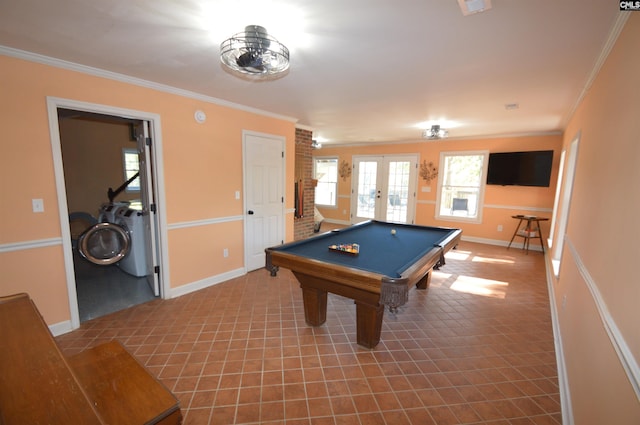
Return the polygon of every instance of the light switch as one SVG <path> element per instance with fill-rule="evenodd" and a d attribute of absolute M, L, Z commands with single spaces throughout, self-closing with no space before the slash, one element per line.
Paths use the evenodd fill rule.
<path fill-rule="evenodd" d="M 240 191 L 235 191 L 235 199 L 238 200 L 240 199 Z"/>
<path fill-rule="evenodd" d="M 34 213 L 40 213 L 44 212 L 44 206 L 43 199 L 32 199 L 32 209 Z"/>

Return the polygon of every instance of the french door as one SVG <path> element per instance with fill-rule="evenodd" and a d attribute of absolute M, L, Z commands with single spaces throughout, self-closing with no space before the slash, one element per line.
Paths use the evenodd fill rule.
<path fill-rule="evenodd" d="M 351 207 L 351 222 L 356 223 L 371 219 L 401 223 L 413 223 L 415 212 L 415 200 L 418 156 L 414 155 L 406 156 L 353 156 L 353 169 Z"/>

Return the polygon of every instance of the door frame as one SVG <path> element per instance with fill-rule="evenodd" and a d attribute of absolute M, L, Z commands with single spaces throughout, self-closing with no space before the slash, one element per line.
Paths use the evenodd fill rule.
<path fill-rule="evenodd" d="M 281 172 L 281 183 L 283 200 L 282 204 L 280 224 L 281 230 L 281 240 L 284 241 L 286 233 L 286 207 L 287 203 L 286 176 L 286 137 L 277 135 L 247 130 L 242 130 L 242 153 L 243 175 L 243 210 L 242 214 L 243 218 L 244 248 L 244 260 L 245 270 L 248 270 L 249 266 L 250 248 L 247 221 L 247 194 L 249 193 L 247 189 L 249 183 L 247 177 L 247 137 L 252 136 L 270 139 L 275 142 L 279 142 L 283 154 Z"/>
<path fill-rule="evenodd" d="M 559 174 L 557 184 L 557 197 L 558 204 L 554 206 L 552 217 L 552 227 L 550 231 L 550 238 L 553 237 L 553 242 L 551 250 L 551 260 L 555 275 L 559 276 L 563 253 L 573 192 L 573 188 L 577 166 L 578 155 L 581 136 L 581 132 L 578 132 L 574 137 L 569 145 L 569 150 L 564 152 L 564 162 L 561 166 L 564 175 Z M 555 230 L 555 235 L 552 234 Z"/>
<path fill-rule="evenodd" d="M 410 173 L 409 192 L 407 202 L 407 219 L 406 223 L 411 224 L 415 223 L 416 195 L 417 197 L 418 175 L 417 169 L 419 162 L 419 154 L 407 153 L 405 154 L 358 155 L 352 155 L 352 166 L 354 170 L 351 182 L 351 194 L 352 194 L 350 207 L 351 211 L 350 220 L 351 225 L 368 219 L 357 219 L 358 193 L 359 175 L 355 172 L 356 164 L 362 161 L 376 161 L 378 165 L 376 180 L 377 188 L 379 195 L 380 203 L 376 202 L 375 213 L 374 219 L 379 220 L 386 220 L 386 206 L 382 208 L 382 203 L 387 201 L 389 193 L 388 181 L 389 175 L 389 162 L 409 161 L 412 167 Z"/>
<path fill-rule="evenodd" d="M 49 122 L 49 129 L 53 160 L 55 181 L 61 230 L 64 260 L 70 315 L 71 329 L 78 329 L 80 325 L 70 228 L 68 218 L 69 213 L 67 202 L 61 146 L 60 132 L 58 122 L 58 109 L 62 108 L 140 120 L 149 122 L 150 131 L 153 141 L 150 151 L 154 165 L 152 178 L 154 182 L 154 197 L 156 204 L 156 212 L 154 216 L 158 231 L 155 249 L 158 254 L 160 287 L 160 297 L 167 298 L 170 294 L 170 286 L 168 264 L 168 236 L 167 232 L 164 175 L 162 153 L 161 121 L 159 114 L 55 97 L 46 97 Z"/>

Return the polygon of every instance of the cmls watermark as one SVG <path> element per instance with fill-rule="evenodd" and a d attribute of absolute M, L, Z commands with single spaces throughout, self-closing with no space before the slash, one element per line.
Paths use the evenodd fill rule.
<path fill-rule="evenodd" d="M 621 12 L 622 11 L 640 11 L 640 1 L 620 1 L 619 3 Z"/>

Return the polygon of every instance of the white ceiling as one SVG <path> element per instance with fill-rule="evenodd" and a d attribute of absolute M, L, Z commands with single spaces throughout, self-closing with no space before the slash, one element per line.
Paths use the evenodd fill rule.
<path fill-rule="evenodd" d="M 0 45 L 134 77 L 297 119 L 298 124 L 313 129 L 314 137 L 326 144 L 344 144 L 420 140 L 419 122 L 438 123 L 448 128 L 450 138 L 532 134 L 562 131 L 620 20 L 617 2 L 609 0 L 492 0 L 492 10 L 464 17 L 456 0 L 21 0 L 1 0 L 0 5 Z M 261 25 L 292 50 L 289 74 L 273 81 L 248 81 L 223 70 L 219 60 L 219 43 L 251 24 Z M 506 110 L 505 104 L 519 104 L 518 109 Z"/>

